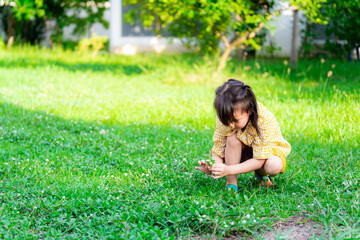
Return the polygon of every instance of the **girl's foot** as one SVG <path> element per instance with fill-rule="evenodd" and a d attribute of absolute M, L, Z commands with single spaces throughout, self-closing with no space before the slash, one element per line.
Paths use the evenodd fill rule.
<path fill-rule="evenodd" d="M 233 193 L 237 193 L 238 189 L 238 187 L 237 186 L 233 184 L 228 184 L 230 185 L 227 185 L 225 189 L 229 191 L 232 191 Z"/>
<path fill-rule="evenodd" d="M 273 186 L 273 183 L 271 178 L 267 176 L 263 176 L 255 174 L 256 181 L 259 183 L 261 184 L 259 185 L 265 185 L 265 188 L 270 188 L 268 187 Z"/>

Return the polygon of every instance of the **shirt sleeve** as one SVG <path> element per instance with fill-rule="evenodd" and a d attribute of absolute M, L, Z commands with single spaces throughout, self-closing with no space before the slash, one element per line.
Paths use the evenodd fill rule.
<path fill-rule="evenodd" d="M 261 134 L 262 139 L 258 136 L 255 137 L 255 140 L 253 146 L 253 158 L 258 159 L 266 159 L 270 158 L 273 154 L 273 149 L 272 151 L 271 143 L 274 138 L 276 134 L 275 127 L 273 121 L 269 121 L 269 119 L 268 118 L 266 122 L 263 118 L 258 120 L 259 129 Z"/>
<path fill-rule="evenodd" d="M 224 158 L 225 156 L 225 149 L 227 136 L 225 127 L 226 128 L 216 116 L 216 128 L 213 136 L 213 140 L 214 144 L 212 148 L 212 156 L 217 156 L 221 158 Z"/>

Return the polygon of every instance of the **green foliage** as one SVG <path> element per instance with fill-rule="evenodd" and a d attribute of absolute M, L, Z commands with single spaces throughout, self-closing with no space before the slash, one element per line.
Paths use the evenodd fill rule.
<path fill-rule="evenodd" d="M 359 63 L 335 60 L 319 61 L 300 61 L 298 73 L 288 72 L 288 65 L 274 59 L 263 61 L 230 61 L 223 73 L 216 79 L 211 78 L 211 65 L 197 55 L 147 55 L 127 56 L 101 55 L 93 59 L 76 52 L 16 47 L 8 51 L 3 51 L 0 56 L 0 207 L 0 234 L 2 239 L 215 239 L 235 234 L 237 238 L 250 238 L 259 239 L 280 220 L 285 221 L 295 215 L 315 220 L 321 234 L 330 239 L 358 239 L 360 235 L 359 224 L 360 140 L 360 70 Z M 252 87 L 258 99 L 276 116 L 284 136 L 293 145 L 285 173 L 273 178 L 275 186 L 272 190 L 257 186 L 252 173 L 239 176 L 239 191 L 235 195 L 224 192 L 225 179 L 215 180 L 193 169 L 199 160 L 208 158 L 215 126 L 215 113 L 213 109 L 214 90 L 229 76 L 244 80 Z M 334 75 L 327 78 L 329 69 Z"/>
<path fill-rule="evenodd" d="M 278 15 L 282 9 L 275 9 L 273 1 L 259 1 L 255 0 L 249 1 L 245 0 L 237 1 L 209 1 L 205 0 L 199 1 L 186 0 L 188 1 L 162 0 L 147 1 L 141 0 L 127 0 L 123 3 L 129 5 L 137 6 L 126 15 L 126 20 L 131 23 L 135 23 L 135 19 L 141 18 L 144 26 L 151 28 L 155 20 L 164 32 L 169 32 L 172 37 L 176 37 L 182 39 L 188 43 L 188 46 L 196 46 L 201 53 L 206 54 L 214 55 L 219 53 L 219 42 L 222 41 L 226 44 L 233 44 L 232 48 L 238 47 L 251 46 L 255 49 L 259 49 L 261 44 L 253 39 L 263 26 L 265 26 L 274 15 Z M 312 1 L 306 0 L 293 0 L 291 4 L 304 10 L 307 15 L 314 21 L 323 23 L 319 10 L 320 4 L 323 0 Z M 158 28 L 154 30 L 159 34 L 161 33 Z"/>
<path fill-rule="evenodd" d="M 15 7 L 11 9 L 15 14 L 16 19 L 19 20 L 23 20 L 21 19 L 27 20 L 31 20 L 35 19 L 36 16 L 41 17 L 45 15 L 45 11 L 43 8 L 43 0 L 16 0 L 14 1 Z"/>
<path fill-rule="evenodd" d="M 341 57 L 341 52 L 348 54 L 352 51 L 355 46 L 359 47 L 360 43 L 360 0 L 342 1 L 328 0 L 327 4 L 324 7 L 325 14 L 328 16 L 331 21 L 331 25 L 328 25 L 326 29 L 326 33 L 328 37 L 334 36 L 337 40 L 332 42 L 328 40 L 326 44 L 327 49 L 329 49 L 337 55 Z M 339 44 L 338 40 L 345 40 L 347 44 Z"/>
<path fill-rule="evenodd" d="M 104 48 L 105 44 L 108 40 L 109 39 L 105 36 L 98 36 L 97 34 L 93 34 L 90 38 L 84 38 L 80 40 L 78 45 L 78 49 L 81 53 L 85 53 L 89 51 L 91 48 L 93 57 L 95 57 L 98 53 L 100 50 Z"/>
<path fill-rule="evenodd" d="M 154 21 L 158 22 L 164 32 L 168 32 L 171 37 L 176 37 L 184 40 L 190 46 L 196 46 L 201 53 L 213 55 L 219 53 L 219 44 L 222 36 L 228 36 L 232 31 L 241 36 L 245 31 L 250 31 L 257 27 L 261 22 L 265 21 L 263 10 L 265 6 L 271 7 L 272 1 L 265 1 L 261 2 L 253 1 L 184 1 L 179 2 L 173 0 L 147 1 L 138 1 L 130 0 L 123 3 L 127 4 L 136 5 L 137 9 L 132 9 L 126 18 L 129 22 L 134 23 L 134 19 L 141 17 L 144 26 L 151 28 Z M 255 47 L 258 45 L 253 42 L 249 42 Z M 155 29 L 158 35 L 160 33 L 159 29 Z"/>
<path fill-rule="evenodd" d="M 42 34 L 47 31 L 51 31 L 53 33 L 52 38 L 52 42 L 59 43 L 63 42 L 63 32 L 64 28 L 73 24 L 74 24 L 73 35 L 82 35 L 86 32 L 89 32 L 91 27 L 95 23 L 100 23 L 106 28 L 108 28 L 109 24 L 104 18 L 105 4 L 109 1 L 103 0 L 88 1 L 86 0 L 16 0 L 12 1 L 6 1 L 1 9 L 4 14 L 2 17 L 3 19 L 3 24 L 8 32 L 8 36 L 12 35 L 13 31 L 19 42 L 39 43 L 42 38 Z M 54 29 L 46 29 L 45 21 L 53 21 L 55 25 Z M 31 35 L 30 37 L 26 35 Z"/>

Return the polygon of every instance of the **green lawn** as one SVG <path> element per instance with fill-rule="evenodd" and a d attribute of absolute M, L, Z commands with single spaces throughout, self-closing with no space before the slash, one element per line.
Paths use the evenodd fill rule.
<path fill-rule="evenodd" d="M 322 64 L 319 59 L 300 62 L 298 71 L 289 72 L 282 60 L 231 61 L 224 72 L 216 78 L 211 77 L 216 64 L 193 55 L 145 55 L 132 57 L 111 55 L 98 56 L 94 59 L 71 52 L 16 48 L 10 51 L 0 50 L 0 238 L 15 239 L 61 238 L 66 239 L 130 239 L 205 238 L 225 236 L 236 233 L 259 238 L 277 221 L 295 215 L 302 215 L 324 226 L 330 238 L 360 237 L 360 126 L 360 63 L 329 60 Z M 257 186 L 251 173 L 239 176 L 239 192 L 235 196 L 224 191 L 225 178 L 216 181 L 194 170 L 198 160 L 207 158 L 212 146 L 212 136 L 215 125 L 215 113 L 212 106 L 215 88 L 228 78 L 238 78 L 252 86 L 259 101 L 274 113 L 285 137 L 293 145 L 286 172 L 274 179 L 275 188 L 268 190 Z M 327 75 L 330 70 L 334 73 L 329 79 Z"/>

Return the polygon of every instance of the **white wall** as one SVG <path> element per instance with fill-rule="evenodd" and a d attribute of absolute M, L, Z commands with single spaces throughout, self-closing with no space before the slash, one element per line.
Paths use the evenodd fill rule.
<path fill-rule="evenodd" d="M 291 52 L 292 33 L 293 23 L 293 19 L 294 11 L 290 10 L 281 13 L 281 15 L 270 22 L 270 25 L 277 27 L 273 34 L 269 33 L 266 37 L 265 43 L 262 49 L 257 53 L 260 55 L 270 55 L 265 51 L 267 45 L 268 47 L 270 43 L 270 39 L 272 39 L 274 47 L 281 47 L 281 51 L 275 51 L 273 56 L 286 57 L 290 56 Z M 301 31 L 305 29 L 305 24 L 301 24 L 301 20 L 305 20 L 305 17 L 300 10 L 299 14 L 298 31 L 297 45 L 299 49 L 301 45 Z"/>

